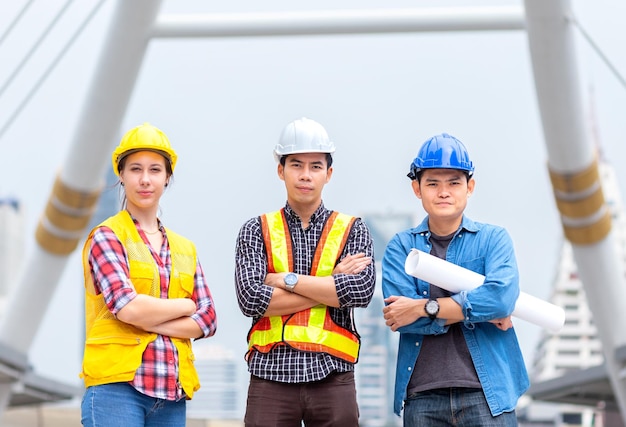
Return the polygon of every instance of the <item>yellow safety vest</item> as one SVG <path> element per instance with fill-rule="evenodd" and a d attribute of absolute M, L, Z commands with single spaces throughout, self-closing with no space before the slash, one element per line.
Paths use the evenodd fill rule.
<path fill-rule="evenodd" d="M 102 294 L 96 292 L 88 261 L 89 251 L 95 228 L 88 236 L 82 251 L 83 260 L 85 291 L 85 307 L 86 337 L 81 376 L 84 380 L 86 386 L 131 381 L 142 362 L 143 353 L 148 345 L 157 338 L 157 334 L 144 331 L 116 319 L 107 307 Z M 129 262 L 129 276 L 137 293 L 160 297 L 160 275 L 156 264 L 149 249 L 141 238 L 129 213 L 124 210 L 102 222 L 101 226 L 107 226 L 112 230 L 126 249 Z M 171 254 L 172 265 L 168 294 L 168 298 L 191 298 L 194 290 L 194 278 L 197 260 L 196 248 L 191 241 L 166 228 Z M 188 399 L 191 399 L 200 386 L 198 375 L 194 366 L 194 358 L 190 339 L 170 338 L 177 348 L 179 359 L 179 381 Z"/>
<path fill-rule="evenodd" d="M 287 345 L 297 350 L 312 352 L 323 352 L 355 364 L 359 358 L 360 338 L 356 331 L 351 331 L 338 325 L 332 320 L 328 307 L 321 304 L 314 307 L 289 315 L 261 317 L 252 327 L 248 334 L 248 358 L 254 350 L 264 353 L 270 352 L 277 345 Z M 355 218 L 338 212 L 332 212 L 325 225 L 314 256 L 310 274 L 318 276 L 330 276 L 344 248 Z M 293 271 L 293 257 L 292 242 L 283 208 L 279 211 L 260 216 L 268 263 L 268 272 L 282 272 Z"/>

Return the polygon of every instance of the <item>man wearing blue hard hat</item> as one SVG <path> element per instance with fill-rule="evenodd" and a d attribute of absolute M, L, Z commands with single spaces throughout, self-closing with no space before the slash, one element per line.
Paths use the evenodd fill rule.
<path fill-rule="evenodd" d="M 469 198 L 475 188 L 474 167 L 464 143 L 452 136 L 444 133 L 434 136 L 423 143 L 408 172 L 414 192 L 428 215 L 418 226 L 396 234 L 387 246 L 382 263 L 382 286 L 386 305 L 383 311 L 387 326 L 400 333 L 395 385 L 394 412 L 399 415 L 403 409 L 404 426 L 459 426 L 464 427 L 517 426 L 515 410 L 519 397 L 528 389 L 529 381 L 519 344 L 510 317 L 520 292 L 518 271 L 512 240 L 504 228 L 471 220 L 464 213 Z M 405 261 L 413 248 L 486 276 L 483 284 L 471 290 L 453 293 L 410 275 L 405 270 Z"/>

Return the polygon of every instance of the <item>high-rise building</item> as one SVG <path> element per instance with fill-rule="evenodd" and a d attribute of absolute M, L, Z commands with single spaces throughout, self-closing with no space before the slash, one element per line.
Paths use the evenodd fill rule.
<path fill-rule="evenodd" d="M 187 417 L 192 419 L 219 420 L 243 420 L 243 404 L 246 400 L 242 397 L 241 382 L 239 375 L 239 366 L 241 362 L 240 358 L 235 358 L 233 352 L 223 347 L 199 341 L 194 343 L 195 365 L 200 378 L 201 386 L 187 406 Z"/>
<path fill-rule="evenodd" d="M 393 414 L 393 390 L 395 374 L 395 364 L 397 352 L 397 334 L 392 334 L 386 325 L 382 313 L 384 304 L 380 287 L 378 284 L 372 303 L 365 309 L 357 311 L 356 321 L 362 344 L 358 362 L 355 369 L 355 378 L 360 416 L 360 425 L 366 427 L 401 426 L 401 419 Z"/>
<path fill-rule="evenodd" d="M 413 215 L 407 214 L 372 214 L 363 217 L 370 228 L 374 243 L 374 250 L 377 272 L 377 279 L 376 290 L 371 303 L 366 309 L 356 309 L 356 325 L 362 341 L 358 364 L 355 369 L 355 377 L 360 415 L 360 425 L 367 427 L 397 426 L 402 425 L 401 418 L 393 414 L 393 394 L 395 378 L 395 366 L 397 354 L 398 334 L 390 332 L 385 323 L 382 312 L 384 305 L 380 282 L 381 274 L 380 265 L 387 244 L 394 234 L 412 226 L 414 221 Z"/>

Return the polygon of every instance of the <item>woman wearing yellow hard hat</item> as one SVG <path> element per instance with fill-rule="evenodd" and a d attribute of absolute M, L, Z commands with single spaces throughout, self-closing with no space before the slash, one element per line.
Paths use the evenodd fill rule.
<path fill-rule="evenodd" d="M 177 162 L 177 156 L 165 134 L 157 128 L 146 123 L 127 132 L 113 153 L 112 163 L 124 193 L 122 208 L 117 214 L 107 219 L 90 232 L 83 249 L 83 261 L 85 284 L 86 341 L 81 376 L 84 380 L 86 388 L 81 407 L 83 426 L 126 426 L 185 426 L 186 402 L 200 386 L 190 340 L 212 336 L 216 330 L 216 315 L 213 300 L 193 243 L 164 226 L 158 217 L 159 201 L 170 181 Z"/>

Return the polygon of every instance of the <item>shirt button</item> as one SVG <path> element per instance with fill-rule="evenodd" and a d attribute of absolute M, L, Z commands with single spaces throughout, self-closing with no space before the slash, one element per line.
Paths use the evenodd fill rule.
<path fill-rule="evenodd" d="M 415 344 L 416 347 L 420 345 L 419 341 L 418 343 L 417 341 Z"/>
<path fill-rule="evenodd" d="M 410 371 L 413 369 L 410 367 L 408 367 L 407 370 Z"/>
<path fill-rule="evenodd" d="M 427 291 L 423 291 L 422 293 L 425 297 L 427 295 Z"/>

